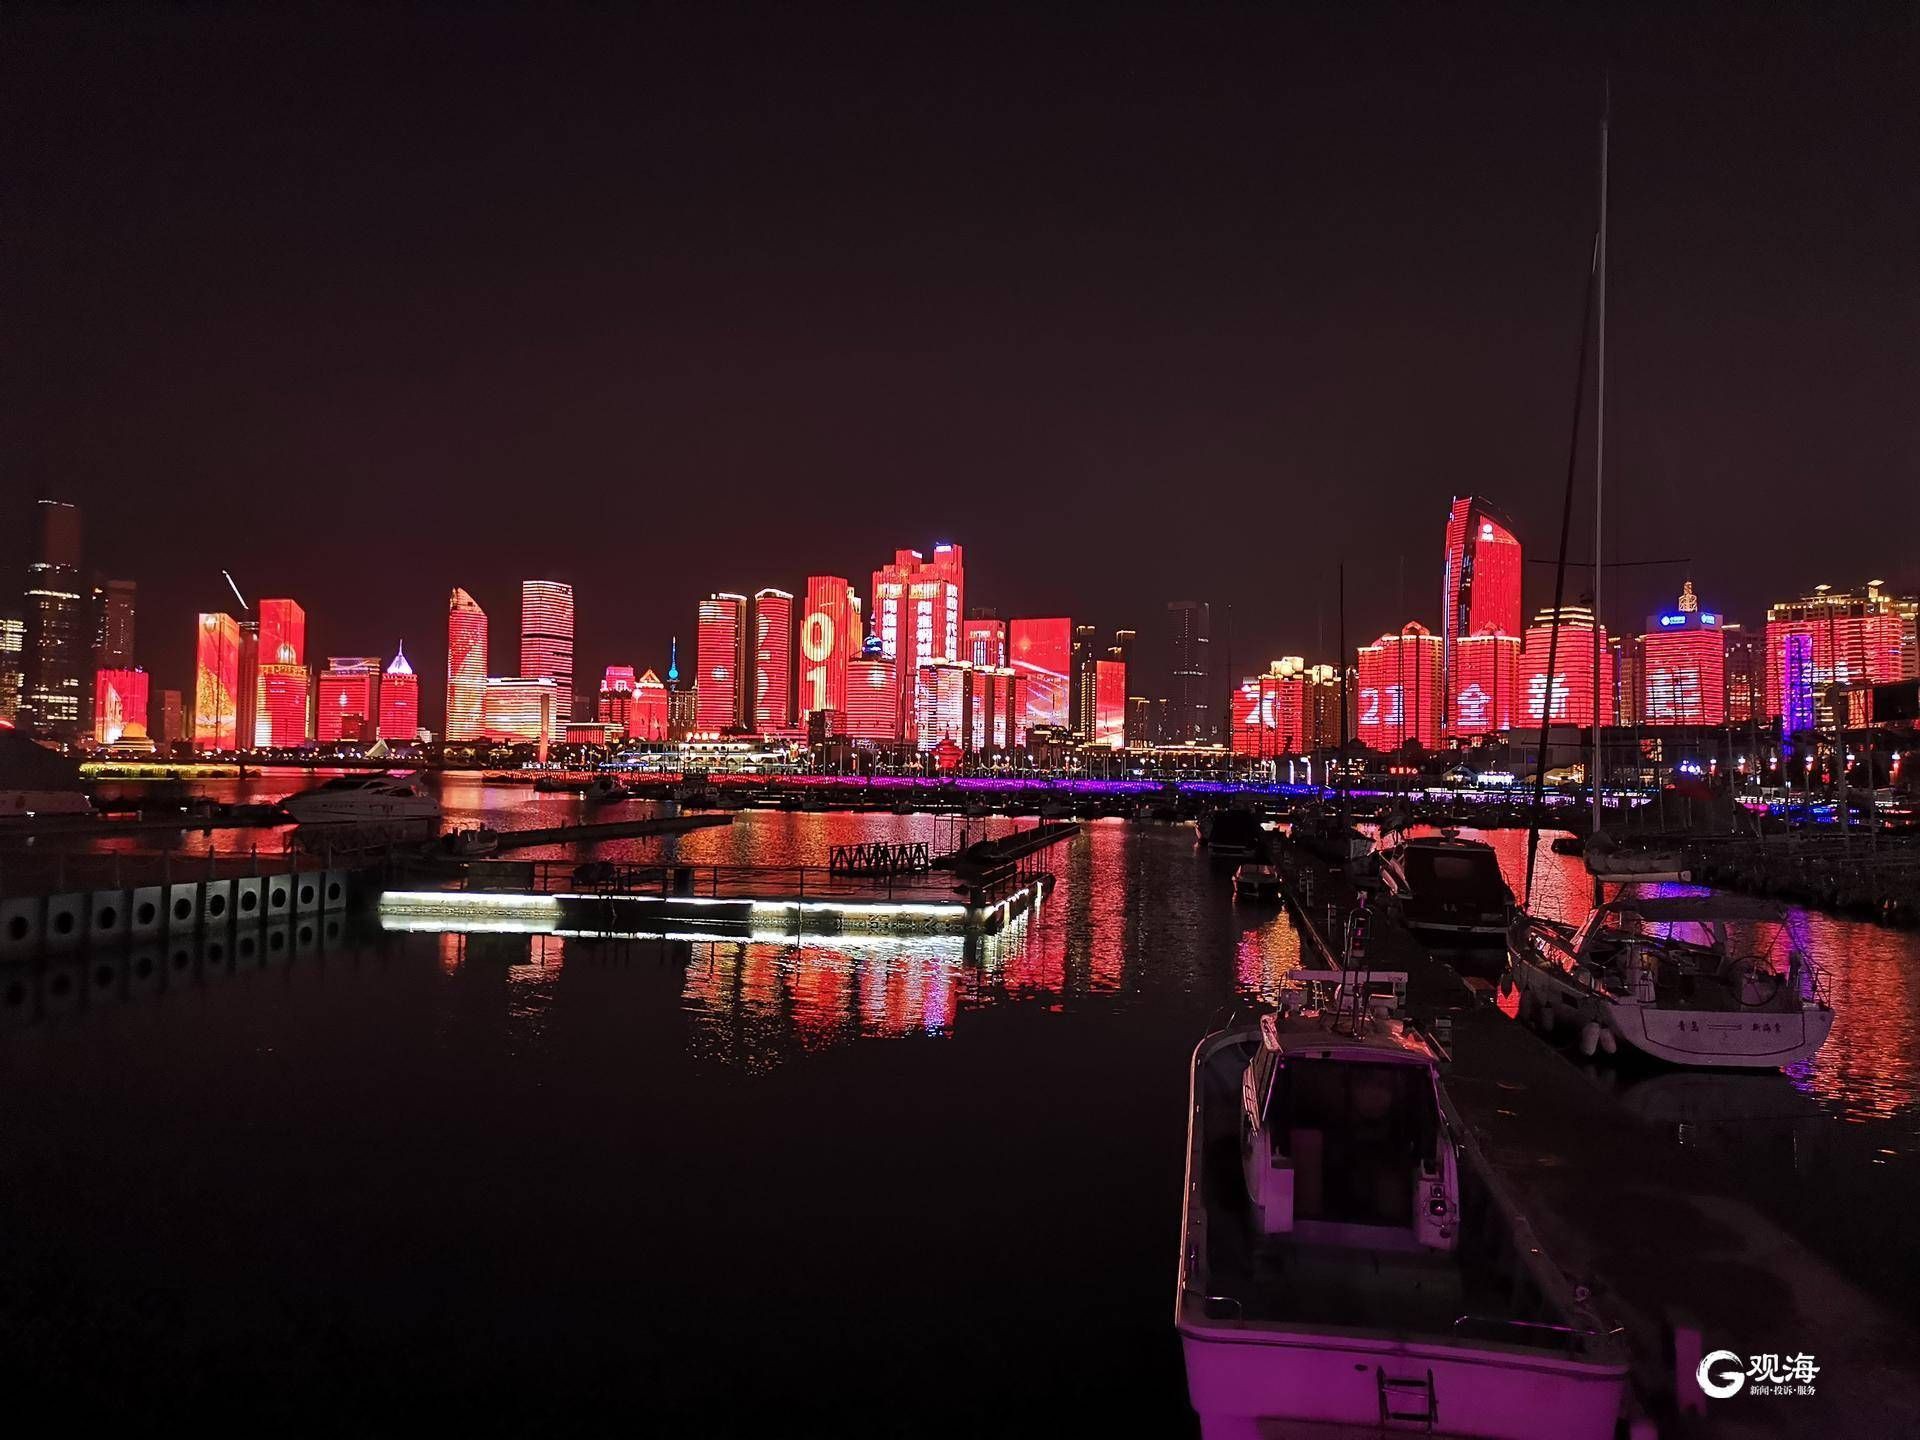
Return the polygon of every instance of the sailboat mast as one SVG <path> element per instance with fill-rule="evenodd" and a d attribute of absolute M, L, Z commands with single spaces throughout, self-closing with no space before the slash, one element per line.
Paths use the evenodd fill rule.
<path fill-rule="evenodd" d="M 1593 541 L 1593 687 L 1592 746 L 1589 775 L 1592 807 L 1591 830 L 1597 836 L 1602 826 L 1601 728 L 1604 712 L 1601 684 L 1603 640 L 1602 623 L 1604 456 L 1606 355 L 1608 203 L 1610 84 L 1604 101 L 1600 133 L 1600 167 L 1597 312 L 1594 520 Z"/>

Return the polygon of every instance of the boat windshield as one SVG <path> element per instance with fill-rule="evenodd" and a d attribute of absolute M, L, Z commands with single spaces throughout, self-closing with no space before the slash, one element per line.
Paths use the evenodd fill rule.
<path fill-rule="evenodd" d="M 1370 1225 L 1404 1226 L 1412 1223 L 1412 1189 L 1408 1179 L 1415 1165 L 1435 1166 L 1439 1126 L 1432 1083 L 1424 1065 L 1288 1057 L 1276 1066 L 1266 1119 L 1277 1152 L 1288 1157 L 1296 1174 L 1295 1213 L 1299 1219 Z"/>
<path fill-rule="evenodd" d="M 1411 847 L 1406 854 L 1405 865 L 1409 882 L 1420 888 L 1453 893 L 1473 894 L 1503 890 L 1504 883 L 1495 854 L 1489 849 Z"/>

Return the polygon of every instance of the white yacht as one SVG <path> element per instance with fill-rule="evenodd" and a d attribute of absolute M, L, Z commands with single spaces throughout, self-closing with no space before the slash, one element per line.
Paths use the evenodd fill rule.
<path fill-rule="evenodd" d="M 420 782 L 417 774 L 369 773 L 340 776 L 283 798 L 281 808 L 300 824 L 352 824 L 367 825 L 436 822 L 442 817 L 440 803 Z"/>
<path fill-rule="evenodd" d="M 1568 1440 L 1612 1440 L 1627 1397 L 1627 1354 L 1556 1269 L 1458 1117 L 1439 1080 L 1439 1050 L 1396 1014 L 1404 997 L 1404 972 L 1298 972 L 1280 1013 L 1206 1037 L 1193 1058 L 1185 1203 L 1175 1316 L 1203 1440 L 1399 1431 L 1516 1440 L 1550 1434 Z"/>
<path fill-rule="evenodd" d="M 1521 1017 L 1551 1028 L 1565 1022 L 1578 1027 L 1584 1053 L 1628 1047 L 1673 1064 L 1692 1067 L 1766 1069 L 1789 1065 L 1813 1055 L 1827 1039 L 1834 1019 L 1823 976 L 1784 930 L 1784 908 L 1771 901 L 1720 895 L 1671 898 L 1625 896 L 1599 906 L 1580 927 L 1522 915 L 1508 932 L 1509 972 L 1520 991 Z M 1729 933 L 1731 923 L 1752 928 L 1742 944 Z"/>

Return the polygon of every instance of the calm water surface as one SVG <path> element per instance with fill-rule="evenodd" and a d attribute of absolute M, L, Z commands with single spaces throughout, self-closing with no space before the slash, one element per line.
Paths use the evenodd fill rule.
<path fill-rule="evenodd" d="M 1032 918 L 973 948 L 945 939 L 805 944 L 562 941 L 554 937 L 348 934 L 240 965 L 203 956 L 164 980 L 125 976 L 110 998 L 11 1023 L 0 1037 L 0 1312 L 11 1395 L 59 1399 L 72 1415 L 310 1428 L 607 1428 L 661 1422 L 687 1433 L 880 1433 L 1193 1432 L 1169 1306 L 1181 1184 L 1186 1058 L 1196 1038 L 1235 1004 L 1271 995 L 1300 950 L 1278 912 L 1237 906 L 1185 827 L 1098 821 L 1048 855 L 1061 883 Z M 1840 1017 L 1831 1043 L 1800 1075 L 1766 1077 L 1637 1076 L 1597 1065 L 1585 1072 L 1684 1142 L 1727 1156 L 1759 1200 L 1865 1284 L 1893 1293 L 1920 1261 L 1905 1215 L 1916 1199 L 1916 937 L 1796 913 L 1791 924 L 1829 972 Z M 601 853 L 724 863 L 822 862 L 830 844 L 881 836 L 952 843 L 949 819 L 747 811 L 729 829 L 610 844 Z M 583 811 L 581 800 L 449 780 L 449 818 L 544 825 Z M 1578 862 L 1543 852 L 1541 886 L 1572 914 L 1585 902 Z M 1524 866 L 1524 835 L 1493 833 L 1509 871 Z"/>

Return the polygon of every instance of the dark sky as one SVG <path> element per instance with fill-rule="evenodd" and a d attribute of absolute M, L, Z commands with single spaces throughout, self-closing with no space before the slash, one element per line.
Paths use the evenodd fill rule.
<path fill-rule="evenodd" d="M 967 545 L 971 603 L 1149 628 L 1169 597 L 1233 605 L 1236 669 L 1287 651 L 1332 658 L 1334 564 L 1345 559 L 1355 642 L 1409 617 L 1437 621 L 1441 527 L 1450 495 L 1474 489 L 1509 508 L 1536 556 L 1556 542 L 1582 289 L 1595 212 L 1595 131 L 1604 71 L 1615 93 L 1608 542 L 1620 558 L 1686 557 L 1706 602 L 1752 621 L 1770 594 L 1878 575 L 1920 589 L 1920 49 L 1912 10 L 1819 6 L 1798 19 L 1696 10 L 1688 21 L 1577 18 L 1561 7 L 1312 11 L 1104 6 L 931 20 L 917 10 L 724 10 L 625 16 L 108 11 L 91 15 L 9 9 L 0 92 L 6 223 L 0 235 L 0 489 L 7 518 L 44 492 L 87 507 L 93 561 L 142 585 L 142 656 L 164 686 L 186 682 L 194 610 L 224 604 L 223 565 L 250 594 L 300 598 L 316 654 L 386 651 L 404 634 L 437 723 L 446 591 L 463 584 L 494 614 L 497 671 L 513 663 L 519 578 L 552 574 L 578 586 L 582 677 L 613 660 L 657 665 L 705 591 L 800 585 L 810 569 L 865 576 L 897 546 Z M 1622 572 L 1616 624 L 1677 590 L 1679 570 Z M 26 538 L 5 518 L 0 558 L 17 574 Z"/>

